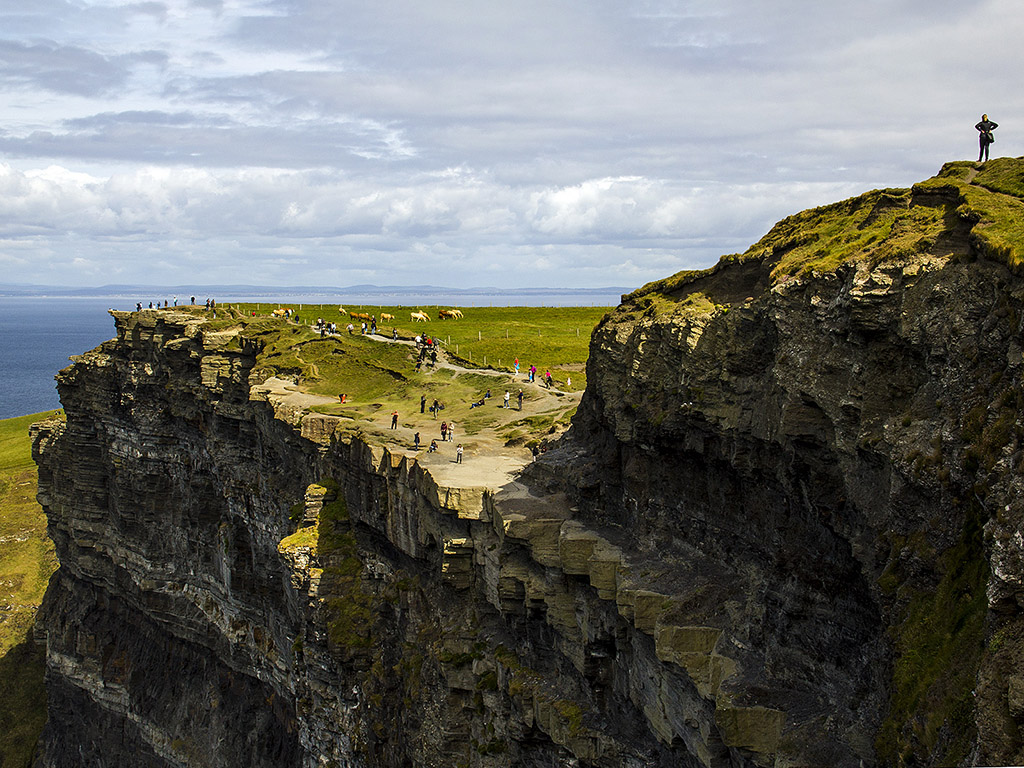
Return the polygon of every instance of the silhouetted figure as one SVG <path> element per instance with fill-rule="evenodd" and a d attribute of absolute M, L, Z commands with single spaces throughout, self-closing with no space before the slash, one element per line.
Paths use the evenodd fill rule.
<path fill-rule="evenodd" d="M 978 162 L 988 161 L 989 157 L 989 147 L 994 141 L 994 136 L 992 131 L 998 127 L 997 123 L 988 120 L 987 114 L 982 114 L 982 120 L 975 126 L 979 133 L 979 157 Z"/>

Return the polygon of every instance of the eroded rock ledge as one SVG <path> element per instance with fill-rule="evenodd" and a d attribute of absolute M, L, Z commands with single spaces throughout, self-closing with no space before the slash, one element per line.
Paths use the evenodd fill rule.
<path fill-rule="evenodd" d="M 722 695 L 721 683 L 737 672 L 720 628 L 691 625 L 673 616 L 673 595 L 652 588 L 613 535 L 580 524 L 563 493 L 535 496 L 519 481 L 499 487 L 460 487 L 425 470 L 410 452 L 395 452 L 349 432 L 343 420 L 295 409 L 277 386 L 248 381 L 255 355 L 188 315 L 114 312 L 119 338 L 79 357 L 59 378 L 67 420 L 41 423 L 35 433 L 41 495 L 63 565 L 47 597 L 50 715 L 41 764 L 51 766 L 130 762 L 145 765 L 546 765 L 570 761 L 598 765 L 771 763 L 784 727 L 784 712 Z"/>

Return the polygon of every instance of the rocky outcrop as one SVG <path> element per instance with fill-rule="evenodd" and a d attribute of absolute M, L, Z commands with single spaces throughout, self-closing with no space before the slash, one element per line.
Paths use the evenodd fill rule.
<path fill-rule="evenodd" d="M 118 338 L 78 358 L 58 379 L 67 420 L 36 427 L 41 496 L 61 563 L 44 603 L 50 714 L 39 765 L 512 766 L 851 766 L 1012 762 L 1019 754 L 1024 685 L 1018 677 L 1022 558 L 1018 485 L 1024 283 L 979 236 L 961 187 L 945 182 L 905 194 L 888 191 L 814 215 L 852 217 L 855 237 L 884 223 L 886 233 L 864 253 L 829 265 L 794 266 L 793 255 L 810 242 L 807 228 L 786 221 L 753 251 L 705 272 L 680 275 L 630 294 L 594 331 L 585 395 L 568 436 L 518 475 L 473 488 L 338 419 L 304 410 L 258 371 L 253 340 L 175 311 L 115 314 Z M 935 225 L 910 248 L 897 223 L 916 218 Z"/>

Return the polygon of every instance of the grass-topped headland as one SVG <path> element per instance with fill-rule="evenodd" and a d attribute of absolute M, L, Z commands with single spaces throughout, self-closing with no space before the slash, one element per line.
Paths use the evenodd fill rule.
<path fill-rule="evenodd" d="M 460 435 L 475 435 L 486 429 L 500 429 L 505 439 L 528 443 L 565 417 L 571 397 L 558 404 L 558 395 L 577 394 L 586 386 L 585 368 L 592 329 L 609 309 L 602 307 L 547 307 L 461 308 L 462 317 L 440 321 L 437 307 L 354 306 L 260 303 L 220 305 L 215 316 L 203 307 L 180 307 L 175 309 L 206 319 L 202 332 L 225 349 L 254 349 L 257 356 L 253 374 L 258 381 L 274 376 L 294 380 L 302 391 L 335 401 L 311 406 L 314 411 L 365 422 L 379 422 L 397 409 L 403 426 L 420 429 L 406 418 L 415 415 L 421 422 L 420 398 L 430 407 L 436 399 L 445 407 L 437 420 L 457 421 Z M 437 361 L 429 353 L 422 361 L 412 340 L 418 335 L 433 337 L 438 347 Z M 378 320 L 376 334 L 362 334 L 361 321 L 348 313 L 366 314 Z M 337 325 L 336 333 L 322 334 L 315 326 L 319 319 Z M 498 409 L 506 389 L 511 393 L 511 409 Z M 432 426 L 421 435 L 424 448 L 436 435 Z M 411 314 L 421 310 L 432 319 L 413 323 Z M 272 313 L 284 306 L 294 311 L 289 319 Z M 537 368 L 534 382 L 526 380 L 531 366 Z M 544 387 L 544 374 L 551 372 L 552 387 Z M 523 389 L 523 411 L 518 410 L 518 390 Z M 484 395 L 490 390 L 492 396 L 480 405 Z"/>
<path fill-rule="evenodd" d="M 964 161 L 947 163 L 936 176 L 905 189 L 879 189 L 845 200 L 803 211 L 779 221 L 769 232 L 743 253 L 723 256 L 717 265 L 707 270 L 688 270 L 648 284 L 625 297 L 625 304 L 645 296 L 670 297 L 703 290 L 715 304 L 735 304 L 789 278 L 834 271 L 845 264 L 862 263 L 869 267 L 924 258 L 990 258 L 1018 271 L 1024 264 L 1024 158 L 998 158 L 982 164 Z"/>

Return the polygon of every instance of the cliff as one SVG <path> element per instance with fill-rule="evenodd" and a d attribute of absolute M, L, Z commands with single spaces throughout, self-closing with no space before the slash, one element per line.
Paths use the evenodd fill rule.
<path fill-rule="evenodd" d="M 1022 162 L 1005 160 L 984 168 L 957 163 L 911 190 L 883 190 L 787 219 L 745 254 L 725 258 L 712 270 L 677 275 L 629 295 L 593 332 L 585 392 L 570 431 L 534 462 L 512 453 L 465 475 L 336 416 L 317 414 L 299 392 L 261 369 L 261 340 L 181 312 L 115 313 L 118 338 L 81 357 L 58 378 L 67 420 L 36 427 L 41 496 L 61 563 L 44 602 L 49 713 L 39 765 L 550 766 L 946 765 L 1021 761 L 1022 552 L 1019 465 L 1024 283 L 1019 276 Z"/>

